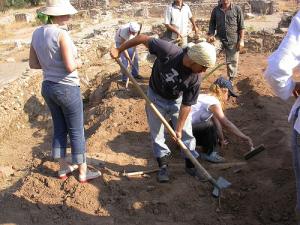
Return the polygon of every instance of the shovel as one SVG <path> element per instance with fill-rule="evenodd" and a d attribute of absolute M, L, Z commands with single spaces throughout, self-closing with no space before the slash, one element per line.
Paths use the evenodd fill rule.
<path fill-rule="evenodd" d="M 171 135 L 177 142 L 183 151 L 186 157 L 190 159 L 191 161 L 195 166 L 199 173 L 203 174 L 212 185 L 213 185 L 214 189 L 212 193 L 213 197 L 220 197 L 222 189 L 227 188 L 232 184 L 222 177 L 219 177 L 216 181 L 198 161 L 192 154 L 190 151 L 182 141 L 182 140 L 177 138 L 176 134 L 172 128 L 166 120 L 147 96 L 134 78 L 125 67 L 117 57 L 115 60 L 123 70 L 128 78 L 130 79 L 132 83 L 139 93 L 146 101 L 146 102 L 151 109 L 165 126 Z"/>

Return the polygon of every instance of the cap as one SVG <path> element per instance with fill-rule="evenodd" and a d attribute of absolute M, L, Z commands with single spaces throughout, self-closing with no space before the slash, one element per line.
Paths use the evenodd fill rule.
<path fill-rule="evenodd" d="M 129 28 L 132 33 L 137 33 L 140 29 L 140 25 L 138 23 L 134 22 L 130 22 L 129 24 Z"/>
<path fill-rule="evenodd" d="M 234 92 L 233 87 L 231 81 L 228 80 L 223 77 L 220 77 L 213 83 L 219 86 L 221 88 L 227 88 L 229 92 L 230 96 L 237 97 L 239 96 Z"/>

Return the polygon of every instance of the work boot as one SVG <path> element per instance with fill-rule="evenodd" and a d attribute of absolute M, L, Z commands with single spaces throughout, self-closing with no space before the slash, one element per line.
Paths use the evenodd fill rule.
<path fill-rule="evenodd" d="M 185 169 L 186 173 L 187 173 L 193 177 L 195 177 L 200 181 L 205 182 L 203 181 L 207 181 L 207 179 L 201 174 L 200 174 L 193 164 L 190 159 L 186 158 L 185 161 Z"/>
<path fill-rule="evenodd" d="M 164 166 L 168 166 L 167 159 L 167 155 L 164 156 L 159 158 L 156 158 L 156 159 L 158 163 L 158 167 L 160 168 Z"/>
<path fill-rule="evenodd" d="M 158 182 L 163 183 L 165 183 L 169 181 L 168 171 L 167 170 L 168 165 L 167 162 L 167 156 L 164 156 L 160 158 L 157 158 L 158 165 L 160 169 L 158 172 L 157 177 Z"/>
<path fill-rule="evenodd" d="M 159 183 L 165 183 L 169 182 L 169 175 L 167 169 L 167 165 L 165 165 L 159 168 L 161 169 L 159 170 L 157 175 L 157 179 Z"/>

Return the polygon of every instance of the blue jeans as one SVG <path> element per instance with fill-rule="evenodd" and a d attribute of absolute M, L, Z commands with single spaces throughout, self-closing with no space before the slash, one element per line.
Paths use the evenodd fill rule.
<path fill-rule="evenodd" d="M 130 64 L 131 69 L 132 67 L 131 72 L 133 77 L 137 77 L 139 73 L 138 53 L 136 49 L 137 48 L 131 48 L 127 49 L 129 56 L 131 59 L 131 61 L 134 53 L 135 51 L 135 56 L 133 60 L 133 68 Z M 127 68 L 128 68 L 128 62 L 126 58 L 124 53 L 122 52 L 120 56 L 122 64 Z M 125 74 L 125 72 L 121 70 L 121 77 L 122 81 L 126 81 L 127 77 Z M 119 43 L 116 43 L 116 46 L 117 48 L 121 46 L 120 45 Z"/>
<path fill-rule="evenodd" d="M 171 152 L 165 142 L 165 131 L 163 123 L 159 119 L 149 106 L 146 106 L 146 110 L 148 122 L 150 128 L 151 138 L 153 148 L 154 156 L 157 158 L 159 158 L 170 155 Z M 179 99 L 171 100 L 165 99 L 160 96 L 154 92 L 151 88 L 148 88 L 148 96 L 151 101 L 162 115 L 164 117 L 170 118 L 174 127 L 176 127 L 177 122 L 180 108 L 182 100 L 182 97 L 177 98 Z M 191 152 L 196 159 L 199 155 L 195 150 L 196 145 L 196 141 L 192 133 L 191 113 L 186 120 L 182 133 L 182 140 L 183 142 Z"/>
<path fill-rule="evenodd" d="M 294 124 L 293 122 L 292 133 L 292 146 L 293 164 L 296 181 L 297 200 L 296 204 L 296 208 L 297 212 L 300 212 L 300 135 L 294 128 Z M 298 108 L 294 117 L 294 122 L 295 122 L 298 116 L 299 112 L 299 108 Z"/>
<path fill-rule="evenodd" d="M 53 131 L 54 129 L 52 144 L 52 155 L 54 159 L 62 158 L 66 158 L 67 139 L 67 135 L 69 134 L 72 156 L 72 162 L 75 164 L 81 164 L 86 162 L 86 152 L 84 132 L 83 117 L 83 103 L 81 97 L 80 88 L 77 86 L 73 86 L 62 84 L 57 83 L 49 81 L 44 81 L 42 84 L 42 95 L 50 110 L 52 116 L 53 124 Z"/>

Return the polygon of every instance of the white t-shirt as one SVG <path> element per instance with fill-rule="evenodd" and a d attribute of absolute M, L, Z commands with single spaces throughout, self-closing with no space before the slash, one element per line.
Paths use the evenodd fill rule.
<path fill-rule="evenodd" d="M 191 109 L 192 117 L 192 124 L 209 120 L 213 115 L 209 108 L 213 105 L 221 105 L 220 101 L 215 97 L 210 95 L 204 94 L 199 94 L 196 104 L 192 105 Z"/>
<path fill-rule="evenodd" d="M 175 26 L 182 35 L 185 36 L 188 34 L 188 28 L 189 20 L 192 16 L 192 14 L 189 6 L 188 5 L 183 3 L 183 5 L 181 9 L 179 9 L 176 5 L 170 4 L 172 5 L 167 6 L 165 13 L 165 18 L 164 22 L 165 24 L 169 24 Z M 177 34 L 176 33 L 172 33 L 172 38 L 175 39 L 177 38 Z"/>
<path fill-rule="evenodd" d="M 126 41 L 131 39 L 135 36 L 133 35 L 130 34 L 129 26 L 130 28 L 130 23 L 129 23 L 122 25 L 117 31 L 115 35 L 115 42 L 121 44 L 123 40 L 121 39 L 124 39 Z"/>

